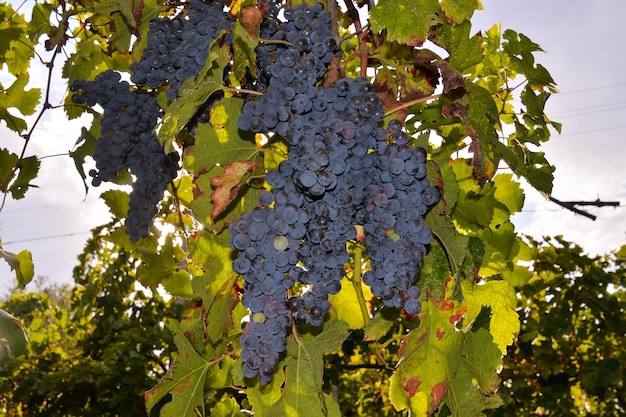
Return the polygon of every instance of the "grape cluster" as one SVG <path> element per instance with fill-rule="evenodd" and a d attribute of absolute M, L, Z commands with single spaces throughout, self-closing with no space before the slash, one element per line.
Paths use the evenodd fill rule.
<path fill-rule="evenodd" d="M 176 175 L 178 157 L 176 153 L 166 154 L 155 133 L 154 128 L 161 113 L 161 109 L 153 96 L 146 92 L 138 90 L 131 90 L 128 82 L 122 81 L 119 73 L 109 70 L 100 74 L 92 81 L 76 79 L 69 88 L 73 91 L 72 100 L 75 104 L 85 104 L 92 107 L 98 104 L 104 109 L 100 132 L 93 157 L 96 162 L 96 169 L 92 169 L 89 174 L 92 178 L 92 185 L 97 186 L 116 177 L 124 169 L 129 168 L 131 173 L 136 177 L 130 197 L 130 203 L 125 226 L 131 240 L 136 241 L 142 237 L 146 237 L 157 210 L 157 205 L 162 199 L 167 185 Z"/>
<path fill-rule="evenodd" d="M 315 87 L 325 73 L 337 47 L 330 31 L 330 15 L 320 4 L 285 9 L 286 23 L 267 18 L 262 25 L 262 38 L 285 41 L 289 44 L 268 42 L 257 49 L 259 85 L 266 87 L 265 93 L 246 103 L 237 123 L 242 130 L 281 136 L 289 146 L 287 159 L 281 162 L 277 170 L 268 172 L 265 179 L 273 190 L 261 193 L 259 206 L 230 225 L 231 246 L 239 252 L 232 269 L 244 277 L 243 305 L 251 311 L 251 318 L 241 339 L 244 377 L 258 376 L 262 385 L 271 381 L 274 367 L 284 346 L 284 339 L 294 314 L 296 320 L 320 326 L 330 308 L 328 296 L 340 292 L 345 265 L 350 258 L 345 243 L 358 237 L 355 225 L 362 224 L 366 232 L 367 255 L 371 257 L 372 273 L 367 273 L 367 283 L 385 304 L 403 308 L 412 315 L 419 311 L 419 290 L 413 284 L 431 232 L 423 225 L 424 210 L 438 200 L 438 191 L 426 181 L 425 150 L 408 146 L 408 136 L 401 130 L 401 123 L 391 122 L 387 131 L 377 126 L 385 117 L 382 105 L 370 82 L 365 77 L 340 79 L 330 88 Z M 395 260 L 393 265 L 381 256 L 387 249 Z M 305 290 L 295 295 L 293 288 L 298 281 Z M 386 228 L 380 229 L 380 219 L 384 215 Z"/>
<path fill-rule="evenodd" d="M 408 144 L 408 136 L 402 129 L 402 124 L 397 120 L 391 120 L 388 125 L 387 132 L 392 142 L 379 144 L 372 184 L 367 188 L 364 204 L 357 214 L 356 221 L 364 226 L 366 247 L 366 254 L 370 260 L 370 270 L 366 271 L 363 277 L 364 282 L 371 287 L 373 295 L 381 298 L 386 306 L 404 308 L 407 313 L 413 315 L 419 313 L 421 306 L 419 299 L 420 291 L 413 283 L 421 266 L 421 261 L 426 252 L 425 246 L 433 239 L 432 231 L 424 224 L 424 215 L 430 206 L 434 205 L 440 198 L 438 189 L 430 185 L 427 178 L 426 153 L 424 149 L 412 147 Z"/>
<path fill-rule="evenodd" d="M 226 42 L 230 43 L 232 37 L 231 32 L 233 25 L 233 20 L 229 13 L 224 11 L 224 5 L 222 1 L 216 1 L 209 3 L 204 3 L 200 0 L 191 0 L 188 11 L 186 15 L 180 14 L 173 19 L 165 18 L 158 18 L 151 21 L 148 36 L 147 45 L 143 52 L 143 59 L 130 65 L 133 74 L 130 80 L 139 85 L 146 85 L 154 88 L 169 83 L 169 87 L 166 92 L 166 96 L 172 101 L 177 97 L 180 86 L 185 80 L 198 74 L 205 64 L 208 56 L 210 43 L 218 37 L 222 30 L 228 31 Z"/>
<path fill-rule="evenodd" d="M 287 21 L 283 22 L 275 18 L 275 8 L 269 0 L 269 10 L 261 24 L 260 33 L 261 38 L 279 42 L 265 42 L 256 48 L 257 60 L 257 68 L 256 73 L 258 80 L 256 89 L 262 89 L 268 86 L 269 80 L 273 78 L 275 87 L 278 81 L 288 84 L 294 79 L 311 84 L 325 72 L 332 56 L 336 54 L 337 44 L 330 30 L 331 14 L 318 2 L 309 8 L 302 5 L 295 8 L 286 8 L 283 13 Z M 310 54 L 309 58 L 300 64 L 297 71 L 290 71 L 284 67 L 291 68 L 299 58 L 301 54 Z M 315 71 L 305 67 L 314 61 L 317 66 Z M 285 46 L 284 41 L 291 43 L 294 46 Z M 280 55 L 285 55 L 282 59 L 278 59 Z M 278 62 L 279 66 L 273 65 Z"/>

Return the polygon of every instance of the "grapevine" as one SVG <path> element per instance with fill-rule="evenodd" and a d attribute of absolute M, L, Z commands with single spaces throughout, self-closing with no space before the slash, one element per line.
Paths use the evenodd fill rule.
<path fill-rule="evenodd" d="M 51 81 L 55 57 L 67 59 L 62 72 L 70 91 L 62 106 L 70 119 L 85 113 L 95 115 L 91 129 L 85 129 L 71 154 L 81 176 L 95 186 L 132 180 L 132 192 L 111 189 L 102 194 L 114 218 L 97 232 L 86 253 L 98 252 L 99 260 L 81 259 L 94 273 L 76 278 L 79 286 L 104 274 L 113 286 L 100 290 L 93 284 L 84 296 L 99 301 L 88 314 L 105 319 L 121 282 L 115 268 L 100 268 L 99 262 L 123 263 L 133 283 L 124 289 L 131 307 L 115 311 L 141 321 L 134 312 L 150 307 L 147 294 L 169 293 L 171 313 L 137 325 L 158 327 L 172 337 L 165 343 L 140 337 L 136 351 L 154 354 L 145 380 L 149 385 L 127 390 L 124 377 L 114 390 L 137 396 L 151 415 L 370 415 L 374 403 L 377 415 L 477 415 L 500 404 L 498 372 L 519 328 L 515 292 L 533 275 L 523 262 L 529 249 L 516 233 L 510 216 L 522 209 L 524 195 L 516 179 L 523 178 L 542 193 L 550 194 L 553 168 L 536 148 L 549 137 L 549 128 L 561 128 L 542 112 L 546 100 L 556 88 L 547 71 L 533 60 L 539 47 L 521 34 L 496 28 L 473 35 L 470 20 L 479 3 L 469 0 L 438 0 L 322 3 L 276 0 L 72 1 L 36 2 L 30 23 L 9 5 L 0 4 L 6 34 L 0 43 L 0 70 L 5 64 L 15 81 L 0 96 L 0 120 L 26 140 L 20 153 L 0 149 L 3 192 L 18 200 L 34 183 L 41 158 L 26 155 L 31 135 L 45 112 L 54 110 L 47 86 L 43 107 L 29 130 L 25 117 L 36 111 L 37 88 L 30 89 L 25 59 L 33 53 L 48 66 Z M 25 284 L 34 273 L 28 250 L 16 254 L 0 251 Z M 54 392 L 38 410 L 55 415 L 54 406 L 74 398 Z M 45 36 L 49 61 L 36 47 Z M 96 162 L 86 176 L 82 168 L 88 156 Z M 126 357 L 106 353 L 106 361 Z"/>

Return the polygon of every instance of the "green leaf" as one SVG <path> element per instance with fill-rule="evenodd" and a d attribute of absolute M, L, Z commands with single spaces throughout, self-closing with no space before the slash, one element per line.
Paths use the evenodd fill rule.
<path fill-rule="evenodd" d="M 205 336 L 213 343 L 217 343 L 227 337 L 231 337 L 228 330 L 235 330 L 239 327 L 234 323 L 240 323 L 243 316 L 247 314 L 247 310 L 240 304 L 239 295 L 236 288 L 238 277 L 232 270 L 231 266 L 233 251 L 228 244 L 230 233 L 226 230 L 217 235 L 204 229 L 187 238 L 188 260 L 193 263 L 195 267 L 205 271 L 203 275 L 194 277 L 192 283 L 193 292 L 195 297 L 201 297 L 205 314 L 204 319 L 206 323 Z"/>
<path fill-rule="evenodd" d="M 203 229 L 190 236 L 187 240 L 189 259 L 197 267 L 203 270 L 207 279 L 214 280 L 219 286 L 228 281 L 233 274 L 231 263 L 235 252 L 230 248 L 229 243 L 230 234 L 227 229 L 218 234 Z M 204 291 L 198 291 L 199 286 L 197 290 L 198 295 L 203 296 Z M 211 297 L 205 300 L 207 305 L 211 303 Z"/>
<path fill-rule="evenodd" d="M 243 100 L 236 98 L 226 98 L 214 104 L 211 109 L 210 123 L 200 123 L 197 128 L 195 136 L 195 144 L 187 149 L 184 155 L 185 168 L 191 173 L 199 176 L 213 169 L 219 165 L 228 164 L 236 160 L 253 160 L 253 157 L 258 155 L 259 149 L 251 138 L 240 136 L 237 124 L 237 118 L 243 108 Z"/>
<path fill-rule="evenodd" d="M 174 335 L 174 341 L 178 349 L 177 355 L 167 373 L 156 386 L 146 392 L 145 397 L 147 410 L 149 414 L 155 406 L 165 399 L 166 395 L 171 394 L 171 401 L 166 403 L 160 410 L 160 417 L 196 417 L 198 412 L 204 417 L 204 385 L 207 373 L 211 367 L 210 363 L 195 351 L 181 330 L 180 325 L 173 321 L 169 325 L 170 329 Z"/>
<path fill-rule="evenodd" d="M 475 84 L 469 84 L 465 86 L 467 87 L 469 100 L 467 117 L 462 119 L 465 126 L 469 131 L 474 142 L 470 148 L 474 155 L 473 160 L 474 172 L 473 174 L 475 178 L 482 182 L 493 177 L 498 167 L 499 156 L 494 150 L 494 143 L 498 141 L 498 136 L 495 127 L 500 125 L 498 110 L 492 95 L 489 91 Z"/>
<path fill-rule="evenodd" d="M 280 401 L 282 392 L 281 388 L 285 380 L 285 375 L 281 372 L 276 372 L 273 379 L 268 385 L 261 385 L 257 382 L 250 384 L 249 380 L 245 380 L 241 371 L 242 363 L 240 360 L 234 370 L 234 382 L 238 385 L 245 385 L 248 381 L 248 386 L 246 390 L 247 398 L 254 411 L 254 417 L 275 417 L 269 412 L 271 405 Z M 280 366 L 285 361 L 282 361 L 276 366 Z"/>
<path fill-rule="evenodd" d="M 514 225 L 508 221 L 480 231 L 479 236 L 485 243 L 485 253 L 482 264 L 479 271 L 479 275 L 486 277 L 500 274 L 506 280 L 513 286 L 516 287 L 524 284 L 531 278 L 532 274 L 528 269 L 522 266 L 518 265 L 518 261 L 525 260 L 524 256 L 528 246 L 517 235 L 514 230 Z"/>
<path fill-rule="evenodd" d="M 76 146 L 74 150 L 69 152 L 69 156 L 73 159 L 76 168 L 83 181 L 86 195 L 89 190 L 86 180 L 86 176 L 84 170 L 84 164 L 87 156 L 92 156 L 95 151 L 96 141 L 96 135 L 94 135 L 92 131 L 97 123 L 93 123 L 92 126 L 92 130 L 87 130 L 85 127 L 81 128 L 81 134 L 76 142 Z"/>
<path fill-rule="evenodd" d="M 17 176 L 8 188 L 11 194 L 14 199 L 20 199 L 24 198 L 26 191 L 31 187 L 38 187 L 30 182 L 35 179 L 39 171 L 40 163 L 39 159 L 34 156 L 30 157 L 24 158 L 18 163 L 19 168 Z"/>
<path fill-rule="evenodd" d="M 30 61 L 34 56 L 34 44 L 27 38 L 28 26 L 23 15 L 14 10 L 10 4 L 0 3 L 0 70 L 5 63 L 9 71 L 13 74 L 26 73 L 30 65 Z"/>
<path fill-rule="evenodd" d="M 211 43 L 206 64 L 196 77 L 185 80 L 179 90 L 179 97 L 166 110 L 159 133 L 159 139 L 164 145 L 167 153 L 173 151 L 172 144 L 176 136 L 192 118 L 198 110 L 209 98 L 212 94 L 223 89 L 223 77 L 224 69 L 230 60 L 228 50 L 222 43 L 225 33 Z"/>
<path fill-rule="evenodd" d="M 112 13 L 109 18 L 112 18 L 115 29 L 111 34 L 108 40 L 108 42 L 113 49 L 121 51 L 125 53 L 129 51 L 130 46 L 133 34 L 133 29 L 126 18 L 122 13 Z M 121 4 L 130 3 L 126 0 L 124 1 L 120 1 Z"/>
<path fill-rule="evenodd" d="M 76 51 L 70 55 L 69 59 L 65 61 L 62 72 L 63 77 L 68 79 L 70 85 L 75 79 L 80 78 L 88 80 L 92 80 L 100 73 L 107 69 L 106 65 L 104 62 L 103 55 L 100 43 L 105 41 L 97 35 L 82 40 L 76 44 Z"/>
<path fill-rule="evenodd" d="M 0 63 L 4 63 L 5 54 L 9 51 L 13 42 L 19 42 L 21 38 L 25 35 L 26 24 L 23 15 L 16 13 L 11 4 L 3 3 L 0 6 L 0 59 L 2 59 Z"/>
<path fill-rule="evenodd" d="M 471 18 L 475 10 L 481 10 L 482 8 L 481 0 L 441 0 L 441 8 L 448 20 L 454 23 L 461 23 Z"/>
<path fill-rule="evenodd" d="M 0 258 L 3 258 L 9 265 L 11 269 L 16 272 L 16 278 L 18 283 L 18 287 L 22 289 L 34 278 L 34 266 L 31 253 L 27 250 L 22 250 L 17 254 L 6 251 L 0 242 Z"/>
<path fill-rule="evenodd" d="M 108 190 L 103 192 L 100 197 L 104 200 L 105 204 L 109 207 L 109 210 L 114 217 L 118 219 L 122 219 L 126 218 L 128 210 L 130 198 L 127 192 L 119 190 Z"/>
<path fill-rule="evenodd" d="M 10 182 L 13 177 L 13 170 L 19 159 L 18 155 L 14 153 L 9 152 L 9 150 L 4 148 L 0 148 L 0 183 L 3 187 L 1 191 L 4 193 L 8 193 L 8 187 Z"/>
<path fill-rule="evenodd" d="M 441 23 L 439 2 L 435 0 L 384 0 L 377 3 L 371 12 L 370 21 L 373 30 L 377 32 L 387 29 L 387 39 L 412 46 L 421 46 L 428 36 L 431 27 Z"/>
<path fill-rule="evenodd" d="M 233 65 L 233 72 L 236 79 L 240 81 L 245 79 L 247 72 L 254 77 L 256 77 L 255 69 L 256 67 L 256 56 L 255 49 L 259 42 L 251 37 L 238 20 L 234 25 L 233 30 L 233 50 L 238 59 L 234 60 Z"/>
<path fill-rule="evenodd" d="M 57 29 L 50 24 L 50 18 L 54 8 L 52 4 L 48 4 L 36 3 L 32 9 L 31 20 L 28 24 L 28 30 L 29 36 L 32 42 L 36 43 L 41 35 L 46 34 L 54 33 Z"/>
<path fill-rule="evenodd" d="M 508 211 L 509 214 L 512 215 L 522 210 L 524 202 L 524 193 L 519 183 L 513 180 L 512 174 L 499 174 L 494 177 L 495 191 L 494 196 L 496 200 L 504 205 Z"/>
<path fill-rule="evenodd" d="M 222 273 L 217 276 L 208 273 L 201 277 L 195 277 L 192 283 L 194 295 L 202 297 L 205 312 L 206 328 L 206 335 L 212 343 L 216 343 L 228 335 L 228 331 L 233 327 L 233 312 L 239 302 L 239 296 L 234 288 L 237 281 L 237 276 L 231 272 L 230 274 Z"/>
<path fill-rule="evenodd" d="M 168 274 L 162 276 L 160 283 L 168 293 L 175 297 L 179 297 L 183 299 L 190 299 L 194 294 L 192 287 L 192 282 L 189 271 L 184 270 L 175 269 Z M 154 277 L 150 276 L 152 280 Z"/>
<path fill-rule="evenodd" d="M 180 331 L 191 345 L 196 352 L 204 352 L 205 342 L 205 337 L 204 332 L 205 328 L 205 324 L 203 311 L 204 309 L 202 305 L 198 303 L 189 303 L 180 315 Z"/>
<path fill-rule="evenodd" d="M 118 0 L 117 3 L 119 7 L 119 10 L 124 18 L 127 24 L 132 28 L 136 27 L 135 17 L 134 12 L 134 8 L 135 2 L 130 2 L 126 0 Z"/>
<path fill-rule="evenodd" d="M 325 353 L 333 352 L 340 348 L 343 342 L 348 335 L 348 324 L 338 320 L 327 321 L 319 333 L 311 336 L 301 335 L 299 339 L 290 339 L 287 344 L 286 359 L 278 364 L 279 372 L 284 369 L 285 377 L 282 393 L 278 400 L 272 403 L 270 407 L 266 408 L 268 416 L 277 417 L 308 416 L 312 417 L 333 416 L 339 417 L 341 414 L 338 406 L 334 400 L 323 392 L 322 387 L 323 383 L 324 363 L 323 358 Z M 252 411 L 257 411 L 260 404 L 256 404 Z M 263 407 L 267 407 L 267 402 Z"/>
<path fill-rule="evenodd" d="M 511 56 L 516 56 L 534 52 L 543 52 L 543 49 L 523 34 L 515 32 L 514 30 L 506 29 L 502 36 L 505 40 L 503 43 L 503 48 L 506 53 Z"/>
<path fill-rule="evenodd" d="M 468 247 L 468 237 L 459 233 L 450 219 L 443 215 L 437 215 L 433 209 L 426 216 L 425 220 L 426 224 L 441 243 L 446 252 L 450 264 L 450 268 L 453 274 L 457 273 L 462 265 L 466 256 Z"/>
<path fill-rule="evenodd" d="M 551 91 L 556 92 L 556 83 L 546 69 L 539 64 L 535 64 L 533 52 L 543 52 L 539 45 L 533 42 L 523 34 L 510 30 L 506 30 L 503 35 L 504 40 L 503 47 L 504 52 L 510 56 L 512 69 L 518 73 L 523 74 L 528 81 L 531 87 L 540 89 L 546 87 Z"/>
<path fill-rule="evenodd" d="M 444 296 L 446 283 L 452 275 L 450 264 L 452 258 L 448 258 L 448 253 L 446 253 L 445 247 L 437 241 L 433 241 L 430 245 L 427 255 L 423 258 L 423 265 L 419 273 L 418 284 L 420 288 L 429 291 L 429 295 L 432 299 L 441 300 Z M 454 246 L 454 242 L 446 242 L 450 244 Z"/>
<path fill-rule="evenodd" d="M 391 330 L 397 317 L 398 316 L 390 316 L 391 309 L 384 308 L 379 310 L 364 328 L 364 341 L 373 341 L 381 339 L 384 336 Z"/>
<path fill-rule="evenodd" d="M 161 283 L 170 294 L 184 298 L 190 298 L 193 293 L 191 283 L 191 277 L 189 272 L 184 266 L 185 255 L 181 248 L 174 243 L 172 234 L 166 236 L 165 242 L 158 250 L 139 247 L 143 264 L 137 268 L 136 278 L 144 285 L 154 289 Z"/>
<path fill-rule="evenodd" d="M 349 324 L 350 329 L 362 329 L 366 324 L 361 311 L 359 297 L 352 281 L 352 273 L 342 280 L 341 290 L 336 294 L 329 295 L 329 300 L 339 319 Z M 365 300 L 369 300 L 373 298 L 370 288 L 366 285 L 359 281 L 361 288 L 361 295 Z"/>
<path fill-rule="evenodd" d="M 479 329 L 466 334 L 464 348 L 459 360 L 460 365 L 451 383 L 447 394 L 443 401 L 449 408 L 452 416 L 458 417 L 473 416 L 482 416 L 484 410 L 498 408 L 502 403 L 502 399 L 496 393 L 500 381 L 495 370 L 501 366 L 500 353 L 494 344 L 490 334 L 486 329 Z"/>
<path fill-rule="evenodd" d="M 20 199 L 24 197 L 25 193 L 29 187 L 37 187 L 29 182 L 36 177 L 40 166 L 40 161 L 34 156 L 21 159 L 15 154 L 10 152 L 6 149 L 0 148 L 0 183 L 2 186 L 1 192 L 5 193 L 10 193 L 14 199 Z"/>
<path fill-rule="evenodd" d="M 28 349 L 28 342 L 26 334 L 19 320 L 3 310 L 0 310 L 0 364 L 8 360 L 11 360 L 16 357 L 26 354 Z"/>
<path fill-rule="evenodd" d="M 494 195 L 495 191 L 492 183 L 487 183 L 482 187 L 474 180 L 472 167 L 467 160 L 460 159 L 451 161 L 450 165 L 454 171 L 457 181 L 459 189 L 459 193 L 457 201 L 452 213 L 452 217 L 456 223 L 463 229 L 468 230 L 475 230 L 489 226 L 492 218 L 495 202 Z"/>
<path fill-rule="evenodd" d="M 489 328 L 493 341 L 500 350 L 501 355 L 506 355 L 507 350 L 507 346 L 511 345 L 519 331 L 520 326 L 518 313 L 516 312 L 517 300 L 514 288 L 507 281 L 490 281 L 480 285 L 475 285 L 463 280 L 462 284 L 464 299 L 464 303 L 467 307 L 466 318 L 470 321 L 474 320 L 478 315 L 484 306 L 490 306 L 492 314 Z"/>
<path fill-rule="evenodd" d="M 211 417 L 249 417 L 249 415 L 241 411 L 241 407 L 234 398 L 222 398 L 212 410 Z"/>
<path fill-rule="evenodd" d="M 469 68 L 482 62 L 483 58 L 483 40 L 480 34 L 470 36 L 471 24 L 468 20 L 459 26 L 443 25 L 437 30 L 437 40 L 450 54 L 449 61 L 450 67 L 462 74 Z"/>
<path fill-rule="evenodd" d="M 26 72 L 18 75 L 16 79 L 11 86 L 0 94 L 0 120 L 4 120 L 7 124 L 8 128 L 19 133 L 23 132 L 27 127 L 25 120 L 8 111 L 11 109 L 16 109 L 23 115 L 30 115 L 35 112 L 41 96 L 41 90 L 37 88 L 25 89 L 29 81 L 29 76 Z"/>
<path fill-rule="evenodd" d="M 443 160 L 438 158 L 437 163 L 442 184 L 440 188 L 443 190 L 442 203 L 444 207 L 446 215 L 450 216 L 454 207 L 458 201 L 459 191 L 459 185 L 457 181 L 456 175 L 449 162 L 449 155 L 445 155 L 445 160 Z M 429 180 L 430 178 L 431 169 L 429 169 Z M 436 208 L 430 211 L 438 210 Z"/>

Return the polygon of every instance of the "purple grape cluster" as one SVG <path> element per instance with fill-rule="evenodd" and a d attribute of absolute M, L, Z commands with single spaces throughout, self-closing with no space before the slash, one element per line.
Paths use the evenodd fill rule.
<path fill-rule="evenodd" d="M 258 81 L 255 89 L 263 89 L 268 86 L 269 80 L 273 78 L 275 87 L 278 80 L 287 84 L 291 83 L 292 79 L 298 79 L 298 83 L 320 79 L 321 74 L 325 73 L 331 58 L 337 53 L 337 44 L 330 29 L 331 14 L 319 3 L 314 4 L 309 8 L 302 5 L 295 8 L 287 8 L 283 11 L 286 22 L 282 22 L 276 18 L 276 9 L 272 1 L 268 1 L 269 10 L 261 24 L 260 35 L 262 39 L 268 39 L 280 42 L 267 42 L 262 44 L 256 49 L 257 59 L 257 67 L 256 74 Z M 297 67 L 298 71 L 284 69 L 285 67 L 292 68 L 295 64 L 295 60 L 299 60 L 301 54 L 307 54 L 311 56 Z M 315 72 L 303 67 L 314 63 L 317 67 Z M 283 58 L 278 58 L 286 51 L 290 51 Z M 290 42 L 293 46 L 284 45 L 283 41 Z"/>
<path fill-rule="evenodd" d="M 379 144 L 372 183 L 367 189 L 364 204 L 357 214 L 356 219 L 358 223 L 363 225 L 366 236 L 366 254 L 370 260 L 370 270 L 366 271 L 363 277 L 364 282 L 371 287 L 373 295 L 381 298 L 384 304 L 389 307 L 404 308 L 407 314 L 413 315 L 420 312 L 421 306 L 419 299 L 420 291 L 413 283 L 421 267 L 421 261 L 426 253 L 426 246 L 434 238 L 431 231 L 424 223 L 424 216 L 429 207 L 439 201 L 440 195 L 438 189 L 430 185 L 427 178 L 426 153 L 423 148 L 409 146 L 407 134 L 402 130 L 402 124 L 397 120 L 391 120 L 388 125 L 387 131 L 392 142 Z"/>
<path fill-rule="evenodd" d="M 330 88 L 316 87 L 338 49 L 330 31 L 330 15 L 320 4 L 285 9 L 286 23 L 267 18 L 261 27 L 266 39 L 287 40 L 289 44 L 267 42 L 257 50 L 259 83 L 266 91 L 245 104 L 237 123 L 242 130 L 278 135 L 289 145 L 288 158 L 280 163 L 278 169 L 267 173 L 266 181 L 272 188 L 260 195 L 260 206 L 230 225 L 231 245 L 238 253 L 232 269 L 244 277 L 243 305 L 251 311 L 251 318 L 241 339 L 244 377 L 258 377 L 262 385 L 271 381 L 274 367 L 285 344 L 277 340 L 284 339 L 292 320 L 321 326 L 330 307 L 328 296 L 340 292 L 345 265 L 350 259 L 345 243 L 358 237 L 355 225 L 362 224 L 367 232 L 367 253 L 377 257 L 371 261 L 377 275 L 367 274 L 368 282 L 386 304 L 402 307 L 412 314 L 419 312 L 419 290 L 413 284 L 423 256 L 429 231 L 420 231 L 414 240 L 413 224 L 423 220 L 424 209 L 438 200 L 438 191 L 426 181 L 425 150 L 408 146 L 408 136 L 401 129 L 401 123 L 391 122 L 388 131 L 377 126 L 385 117 L 382 105 L 370 82 L 365 77 L 340 79 Z M 379 256 L 388 246 L 393 248 L 392 255 L 399 260 L 410 259 L 402 263 L 402 268 L 413 268 L 403 277 L 409 280 L 383 291 L 379 289 Z M 382 231 L 383 239 L 376 235 L 382 213 L 390 225 Z M 420 197 L 419 219 L 415 216 L 418 204 L 410 208 L 416 194 Z M 292 289 L 297 281 L 305 290 L 297 295 Z M 388 275 L 400 273 L 390 269 Z M 398 301 L 389 304 L 388 298 Z"/>
<path fill-rule="evenodd" d="M 166 154 L 154 131 L 157 121 L 161 114 L 161 110 L 154 96 L 142 90 L 131 90 L 128 82 L 122 81 L 119 73 L 110 70 L 99 74 L 92 82 L 81 79 L 75 80 L 70 87 L 73 103 L 91 106 L 100 105 L 104 110 L 99 137 L 96 142 L 96 148 L 93 157 L 96 162 L 96 169 L 90 170 L 89 174 L 92 178 L 92 185 L 97 186 L 116 177 L 124 169 L 129 168 L 131 173 L 136 177 L 130 197 L 130 203 L 125 226 L 131 240 L 135 241 L 147 236 L 153 219 L 157 212 L 157 205 L 163 198 L 165 189 L 171 180 L 176 176 L 178 157 L 177 153 Z"/>
<path fill-rule="evenodd" d="M 218 37 L 221 31 L 228 31 L 226 42 L 230 43 L 232 39 L 233 20 L 230 14 L 224 11 L 224 5 L 222 1 L 214 1 L 206 4 L 200 0 L 191 0 L 186 14 L 180 14 L 173 18 L 156 18 L 151 21 L 148 36 L 147 45 L 143 52 L 142 60 L 131 64 L 132 75 L 131 80 L 138 85 L 145 85 L 155 88 L 170 83 L 165 95 L 171 100 L 177 98 L 180 85 L 190 77 L 195 77 L 205 65 L 208 55 L 210 43 Z"/>

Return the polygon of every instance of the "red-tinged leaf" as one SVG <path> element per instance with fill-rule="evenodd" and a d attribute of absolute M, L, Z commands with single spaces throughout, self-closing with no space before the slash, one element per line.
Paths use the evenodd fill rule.
<path fill-rule="evenodd" d="M 211 215 L 213 219 L 217 218 L 236 198 L 240 190 L 253 170 L 260 164 L 249 161 L 235 161 L 224 167 L 224 173 L 211 178 L 211 185 L 217 189 L 210 195 L 214 205 Z"/>
<path fill-rule="evenodd" d="M 440 404 L 457 369 L 462 342 L 462 332 L 457 331 L 455 324 L 465 313 L 465 307 L 452 300 L 445 300 L 437 305 L 429 301 L 423 303 L 423 317 L 421 326 L 408 334 L 401 348 L 399 364 L 391 379 L 391 389 L 390 394 L 392 402 L 397 410 L 408 409 L 420 415 L 432 413 Z"/>
<path fill-rule="evenodd" d="M 243 100 L 230 97 L 213 104 L 210 113 L 210 123 L 200 123 L 195 133 L 195 143 L 186 149 L 183 156 L 183 167 L 193 175 L 193 193 L 194 199 L 189 204 L 196 218 L 208 228 L 212 230 L 221 230 L 225 222 L 237 217 L 243 212 L 248 211 L 258 203 L 257 187 L 248 187 L 239 194 L 239 204 L 231 204 L 221 215 L 219 221 L 214 223 L 212 213 L 217 212 L 211 199 L 212 186 L 211 181 L 213 177 L 220 175 L 221 168 L 237 161 L 245 160 L 262 166 L 263 162 L 262 154 L 252 138 L 242 134 L 237 125 L 237 119 L 242 110 Z M 262 169 L 258 169 L 258 175 L 262 174 Z"/>
<path fill-rule="evenodd" d="M 472 326 L 480 310 L 474 301 L 470 304 L 449 299 L 453 285 L 450 280 L 446 294 L 447 298 L 438 303 L 426 300 L 423 304 L 423 310 L 420 327 L 410 332 L 401 343 L 399 363 L 390 381 L 390 398 L 397 410 L 409 410 L 417 415 L 431 415 L 444 404 L 454 411 L 454 416 L 473 415 L 481 415 L 482 410 L 497 407 L 502 401 L 496 394 L 499 381 L 496 370 L 501 366 L 502 355 L 489 330 L 478 326 L 475 330 Z M 472 298 L 472 288 L 465 286 L 463 296 Z M 466 414 L 463 410 L 467 409 L 473 412 Z"/>
<path fill-rule="evenodd" d="M 187 306 L 180 316 L 180 329 L 182 333 L 192 346 L 196 352 L 202 352 L 204 348 L 205 338 L 204 336 L 205 332 L 205 324 L 203 317 L 204 309 L 202 303 L 198 302 L 194 302 Z"/>

